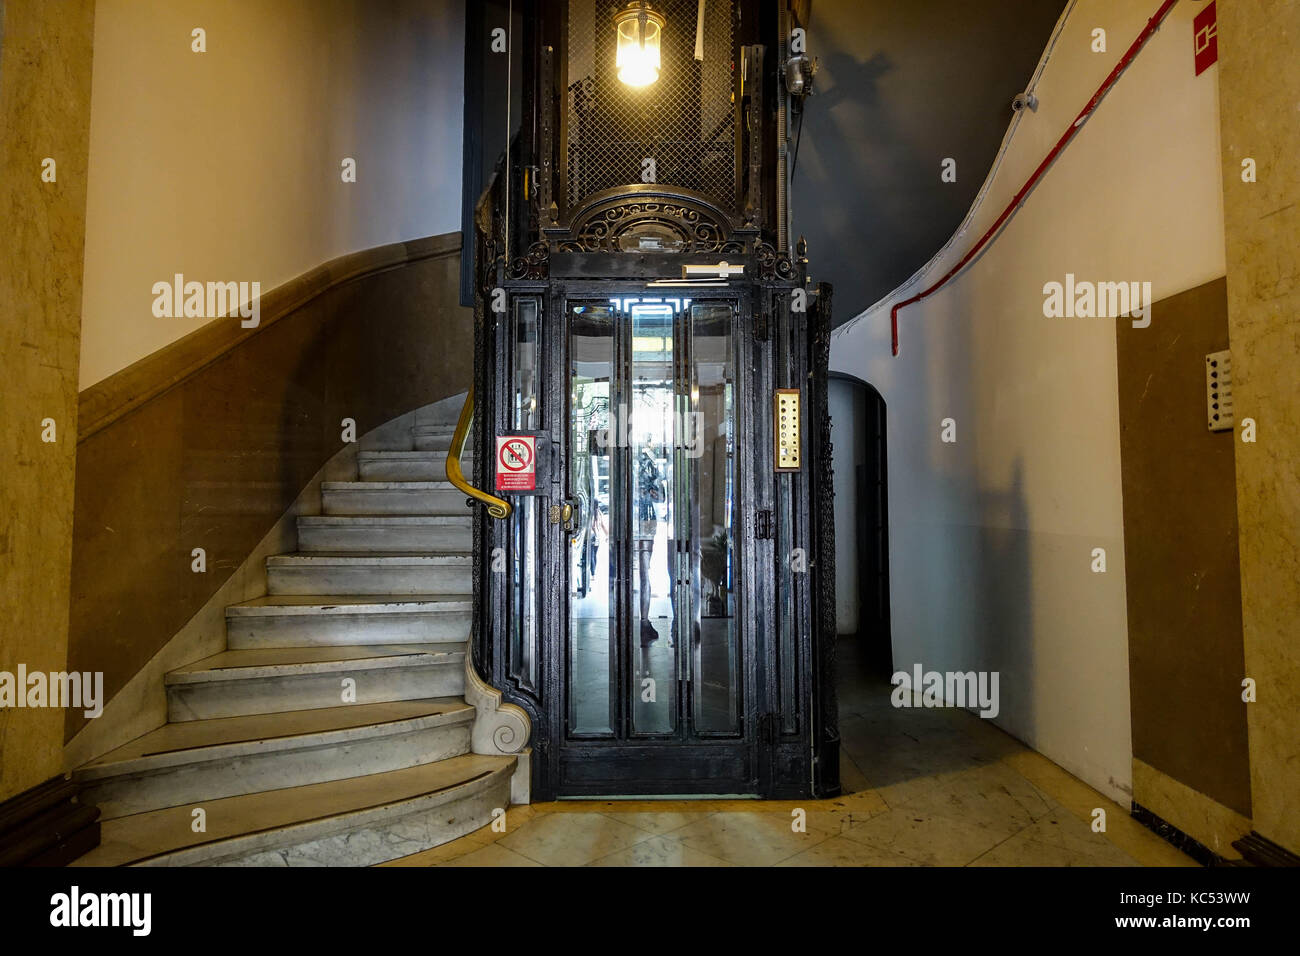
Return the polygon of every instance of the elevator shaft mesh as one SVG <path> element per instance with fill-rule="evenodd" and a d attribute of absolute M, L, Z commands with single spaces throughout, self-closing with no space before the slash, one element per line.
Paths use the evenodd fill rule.
<path fill-rule="evenodd" d="M 573 207 L 595 192 L 645 182 L 646 159 L 653 160 L 655 182 L 697 190 L 731 212 L 737 208 L 735 141 L 736 108 L 733 99 L 733 78 L 737 60 L 732 1 L 705 0 L 703 62 L 695 59 L 698 0 L 654 0 L 651 7 L 667 19 L 662 33 L 660 77 L 655 83 L 640 89 L 629 88 L 619 80 L 615 68 L 616 45 L 613 15 L 626 5 L 622 0 L 570 0 L 568 27 L 568 80 L 565 94 L 568 138 L 565 172 L 569 205 Z"/>

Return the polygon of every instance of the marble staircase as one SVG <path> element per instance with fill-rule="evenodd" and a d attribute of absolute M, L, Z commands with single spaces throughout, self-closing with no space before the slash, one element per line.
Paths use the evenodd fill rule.
<path fill-rule="evenodd" d="M 362 448 L 356 455 L 357 481 L 323 481 L 321 514 L 297 517 L 299 551 L 266 559 L 267 595 L 226 609 L 227 650 L 170 672 L 165 679 L 168 723 L 76 769 L 84 800 L 102 809 L 102 843 L 74 865 L 373 865 L 436 846 L 489 824 L 500 809 L 528 800 L 528 717 L 480 680 L 468 653 L 472 608 L 471 517 L 463 495 L 445 479 L 453 423 L 436 420 L 411 427 L 409 448 Z"/>

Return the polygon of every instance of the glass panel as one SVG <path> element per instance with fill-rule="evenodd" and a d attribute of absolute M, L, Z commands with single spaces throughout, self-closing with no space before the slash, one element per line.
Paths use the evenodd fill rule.
<path fill-rule="evenodd" d="M 569 363 L 569 492 L 578 506 L 578 530 L 569 537 L 569 689 L 569 733 L 582 734 L 611 733 L 617 621 L 616 583 L 621 560 L 615 543 L 627 510 L 613 491 L 611 413 L 615 340 L 614 311 L 606 306 L 578 306 L 571 309 L 568 347 Z"/>
<path fill-rule="evenodd" d="M 631 318 L 630 408 L 625 411 L 630 449 L 632 560 L 629 645 L 632 649 L 631 711 L 633 732 L 640 734 L 670 734 L 676 727 L 677 670 L 674 628 L 676 613 L 675 565 L 678 536 L 673 493 L 675 472 L 672 451 L 676 444 L 675 419 L 674 307 L 668 303 L 633 302 L 630 306 Z"/>
<path fill-rule="evenodd" d="M 510 658 L 513 676 L 531 686 L 536 686 L 536 666 L 538 642 L 537 583 L 540 571 L 537 550 L 537 498 L 530 496 L 518 496 L 515 500 L 515 512 L 511 519 L 511 542 L 513 553 L 513 568 L 511 622 L 512 652 Z"/>
<path fill-rule="evenodd" d="M 687 415 L 684 420 L 683 454 L 690 463 L 691 551 L 692 573 L 688 576 L 695 661 L 693 690 L 695 728 L 702 732 L 725 733 L 738 731 L 740 666 L 737 603 L 738 570 L 735 553 L 735 403 L 736 369 L 731 306 L 701 305 L 690 309 L 690 358 L 688 376 Z"/>
<path fill-rule="evenodd" d="M 537 585 L 539 573 L 537 503 L 533 496 L 516 496 L 515 513 L 511 520 L 512 573 L 511 644 L 511 673 L 529 687 L 536 687 L 539 638 L 538 628 Z M 511 337 L 513 344 L 511 359 L 512 390 L 511 403 L 511 426 L 519 430 L 533 430 L 540 426 L 538 304 L 537 299 L 521 298 L 514 301 Z"/>
<path fill-rule="evenodd" d="M 524 298 L 515 300 L 514 307 L 512 372 L 513 378 L 512 424 L 515 429 L 530 430 L 540 427 L 540 412 L 538 370 L 539 366 L 538 317 L 539 307 L 537 299 Z"/>

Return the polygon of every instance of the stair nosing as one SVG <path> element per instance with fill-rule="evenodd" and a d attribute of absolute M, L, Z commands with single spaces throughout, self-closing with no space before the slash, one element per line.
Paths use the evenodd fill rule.
<path fill-rule="evenodd" d="M 164 676 L 164 686 L 177 687 L 245 680 L 256 680 L 335 673 L 353 670 L 368 671 L 391 669 L 403 667 L 426 667 L 463 664 L 464 650 L 445 650 L 441 651 L 423 651 L 352 658 L 272 664 L 232 665 L 171 671 Z"/>
<path fill-rule="evenodd" d="M 351 552 L 322 551 L 318 552 L 298 552 L 267 556 L 267 567 L 290 567 L 315 565 L 324 567 L 367 566 L 423 567 L 428 566 L 469 566 L 473 556 L 465 552 L 396 552 L 390 553 L 365 551 Z"/>
<path fill-rule="evenodd" d="M 377 739 L 425 729 L 473 722 L 476 711 L 473 706 L 460 699 L 461 706 L 435 712 L 377 721 L 369 721 L 344 727 L 254 738 L 144 753 L 114 761 L 106 761 L 109 753 L 76 769 L 73 778 L 83 782 L 94 782 L 126 776 L 166 771 L 181 767 L 213 763 L 239 756 L 319 749 L 352 739 Z M 459 700 L 454 697 L 440 700 Z"/>
<path fill-rule="evenodd" d="M 448 480 L 428 480 L 430 481 L 394 479 L 390 480 L 322 481 L 322 492 L 353 492 L 360 491 L 376 493 L 381 492 L 408 492 L 412 493 L 456 490 L 456 486 Z"/>
<path fill-rule="evenodd" d="M 313 617 L 334 614 L 389 614 L 452 613 L 463 610 L 471 610 L 471 600 L 452 595 L 449 600 L 440 600 L 441 595 L 426 595 L 415 601 L 379 600 L 373 602 L 349 604 L 345 603 L 330 604 L 326 595 L 320 603 L 263 604 L 251 606 L 244 604 L 231 605 L 226 608 L 226 617 Z M 391 597 L 386 595 L 373 595 L 377 598 Z"/>
<path fill-rule="evenodd" d="M 390 515 L 386 514 L 370 515 L 301 515 L 296 518 L 300 525 L 335 526 L 346 526 L 350 524 L 375 524 L 399 527 L 405 525 L 417 526 L 432 525 L 439 526 L 444 525 L 458 527 L 463 524 L 472 527 L 472 515 L 467 513 L 450 515 Z"/>
<path fill-rule="evenodd" d="M 434 449 L 408 449 L 406 450 L 385 450 L 359 451 L 357 455 L 358 460 L 407 460 L 422 459 L 436 456 L 447 457 L 448 450 Z M 467 458 L 477 457 L 476 451 L 467 447 L 462 457 Z"/>

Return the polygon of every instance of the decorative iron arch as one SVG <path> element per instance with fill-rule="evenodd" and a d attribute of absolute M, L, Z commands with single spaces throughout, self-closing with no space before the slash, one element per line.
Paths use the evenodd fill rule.
<path fill-rule="evenodd" d="M 622 241 L 630 235 L 656 234 L 675 246 L 671 251 L 688 254 L 746 254 L 755 231 L 742 228 L 724 209 L 702 195 L 686 189 L 655 184 L 642 184 L 604 191 L 592 195 L 571 214 L 567 228 L 546 229 L 553 251 L 571 253 L 597 252 L 608 253 L 628 251 Z"/>

